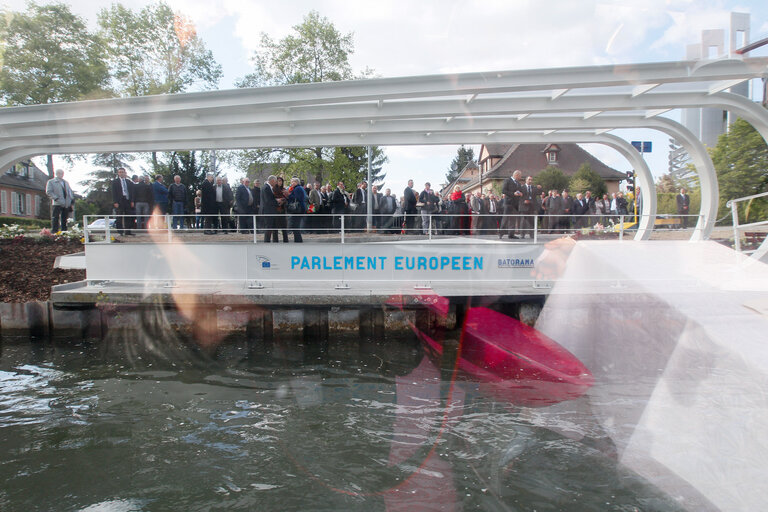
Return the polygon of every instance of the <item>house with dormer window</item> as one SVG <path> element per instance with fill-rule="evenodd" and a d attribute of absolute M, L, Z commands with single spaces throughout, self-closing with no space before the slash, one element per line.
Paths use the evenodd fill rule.
<path fill-rule="evenodd" d="M 41 218 L 47 199 L 45 192 L 48 175 L 30 161 L 20 161 L 0 171 L 0 217 Z"/>
<path fill-rule="evenodd" d="M 522 171 L 524 177 L 530 176 L 534 177 L 551 166 L 559 167 L 565 175 L 571 177 L 585 162 L 605 181 L 608 193 L 618 192 L 620 182 L 626 179 L 626 174 L 613 169 L 576 144 L 563 143 L 565 144 L 490 144 L 481 146 L 478 161 L 469 163 L 460 173 L 456 180 L 441 191 L 441 196 L 446 197 L 458 184 L 464 192 L 473 193 L 481 187 L 484 193 L 491 189 L 501 190 L 504 180 L 509 178 L 516 169 Z"/>

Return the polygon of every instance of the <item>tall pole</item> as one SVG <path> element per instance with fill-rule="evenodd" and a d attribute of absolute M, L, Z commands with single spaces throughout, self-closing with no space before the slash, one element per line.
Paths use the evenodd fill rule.
<path fill-rule="evenodd" d="M 370 231 L 372 224 L 372 147 L 368 145 L 367 150 L 367 183 L 366 192 L 367 196 L 366 200 L 367 208 L 367 214 L 366 218 L 367 230 Z"/>

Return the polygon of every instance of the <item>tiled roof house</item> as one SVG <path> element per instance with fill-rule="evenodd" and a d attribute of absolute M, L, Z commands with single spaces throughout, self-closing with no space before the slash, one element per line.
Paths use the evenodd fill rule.
<path fill-rule="evenodd" d="M 458 184 L 464 192 L 473 192 L 480 187 L 480 176 L 482 171 L 482 187 L 484 191 L 510 177 L 515 170 L 521 170 L 524 177 L 531 176 L 535 177 L 549 166 L 555 166 L 561 169 L 566 176 L 572 176 L 585 163 L 589 164 L 592 170 L 604 179 L 609 193 L 618 191 L 620 182 L 626 178 L 626 174 L 609 167 L 576 144 L 491 144 L 482 146 L 477 164 L 471 162 L 462 170 L 457 179 L 441 192 L 445 196 Z"/>

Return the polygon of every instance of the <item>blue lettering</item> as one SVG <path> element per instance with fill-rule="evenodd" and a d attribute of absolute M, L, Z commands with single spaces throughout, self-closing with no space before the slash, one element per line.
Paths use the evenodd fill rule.
<path fill-rule="evenodd" d="M 342 257 L 340 256 L 336 256 L 333 258 L 334 264 L 334 270 L 342 270 Z"/>
<path fill-rule="evenodd" d="M 351 257 L 344 257 L 344 268 L 345 270 L 350 269 L 354 269 L 354 257 L 349 256 Z"/>
<path fill-rule="evenodd" d="M 450 265 L 450 258 L 446 256 L 444 256 L 440 258 L 440 266 L 441 270 L 446 268 L 446 267 Z"/>
<path fill-rule="evenodd" d="M 395 269 L 398 270 L 402 270 L 403 268 L 402 262 L 403 258 L 402 256 L 396 256 L 395 259 Z"/>
<path fill-rule="evenodd" d="M 313 270 L 316 269 L 321 269 L 320 258 L 317 256 L 313 256 L 311 259 L 311 266 Z"/>
<path fill-rule="evenodd" d="M 418 260 L 417 268 L 420 270 L 426 270 L 427 268 L 427 261 L 425 257 L 421 256 L 419 256 L 417 262 Z"/>
<path fill-rule="evenodd" d="M 380 269 L 383 270 L 384 270 L 384 263 L 386 259 L 386 257 L 380 257 L 382 256 L 378 257 L 380 261 Z"/>
<path fill-rule="evenodd" d="M 405 258 L 406 262 L 406 269 L 411 270 L 415 269 L 415 265 L 416 259 L 415 257 L 407 257 Z"/>
<path fill-rule="evenodd" d="M 323 259 L 323 269 L 326 270 L 332 270 L 333 268 L 333 267 L 328 265 L 327 261 L 327 257 L 324 256 Z"/>
<path fill-rule="evenodd" d="M 452 270 L 460 270 L 460 257 L 456 256 L 452 257 Z"/>
<path fill-rule="evenodd" d="M 483 258 L 481 257 L 474 257 L 474 268 L 477 269 L 482 270 L 483 268 Z"/>
<path fill-rule="evenodd" d="M 370 269 L 376 270 L 376 257 L 368 257 L 368 264 L 367 268 Z"/>
<path fill-rule="evenodd" d="M 462 258 L 463 265 L 463 269 L 466 270 L 471 270 L 470 264 L 471 260 L 471 258 L 467 256 L 466 256 Z"/>
<path fill-rule="evenodd" d="M 298 265 L 300 261 L 300 258 L 296 256 L 292 256 L 291 259 L 291 268 L 294 269 L 296 265 Z"/>
<path fill-rule="evenodd" d="M 439 262 L 437 257 L 430 257 L 429 262 L 429 268 L 432 270 L 436 270 L 438 267 Z"/>
<path fill-rule="evenodd" d="M 365 257 L 359 255 L 356 259 L 356 264 L 355 268 L 358 270 L 364 270 L 365 268 Z"/>
<path fill-rule="evenodd" d="M 300 269 L 310 269 L 309 261 L 307 257 L 305 256 L 306 257 L 302 257 Z"/>

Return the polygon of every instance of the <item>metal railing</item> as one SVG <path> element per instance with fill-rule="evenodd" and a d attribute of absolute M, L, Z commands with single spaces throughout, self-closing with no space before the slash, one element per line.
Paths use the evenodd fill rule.
<path fill-rule="evenodd" d="M 86 243 L 115 241 L 117 236 L 148 235 L 153 242 L 164 241 L 170 242 L 197 234 L 238 234 L 237 241 L 251 240 L 255 243 L 264 243 L 267 239 L 287 241 L 292 233 L 295 239 L 330 242 L 383 241 L 401 236 L 432 240 L 460 236 L 492 239 L 504 237 L 522 239 L 529 237 L 533 243 L 565 235 L 575 235 L 582 238 L 613 238 L 623 240 L 627 232 L 634 233 L 638 225 L 635 215 L 531 215 L 418 213 L 405 215 L 399 212 L 395 214 L 374 214 L 369 223 L 365 215 L 351 214 L 231 214 L 181 215 L 165 214 L 145 216 L 128 215 L 84 216 L 84 237 Z M 656 216 L 656 224 L 660 227 L 677 228 L 685 226 L 684 218 L 689 218 L 694 226 L 699 215 Z"/>
<path fill-rule="evenodd" d="M 741 240 L 741 233 L 751 228 L 752 229 L 764 226 L 768 226 L 768 219 L 760 221 L 744 224 L 740 224 L 738 212 L 738 204 L 747 201 L 752 201 L 759 198 L 768 197 L 768 191 L 764 193 L 728 200 L 725 206 L 731 209 L 732 220 L 734 236 L 734 249 L 738 252 L 750 252 L 754 258 L 758 259 L 765 255 L 768 251 L 768 238 L 764 239 L 760 246 L 754 250 L 742 251 Z"/>

